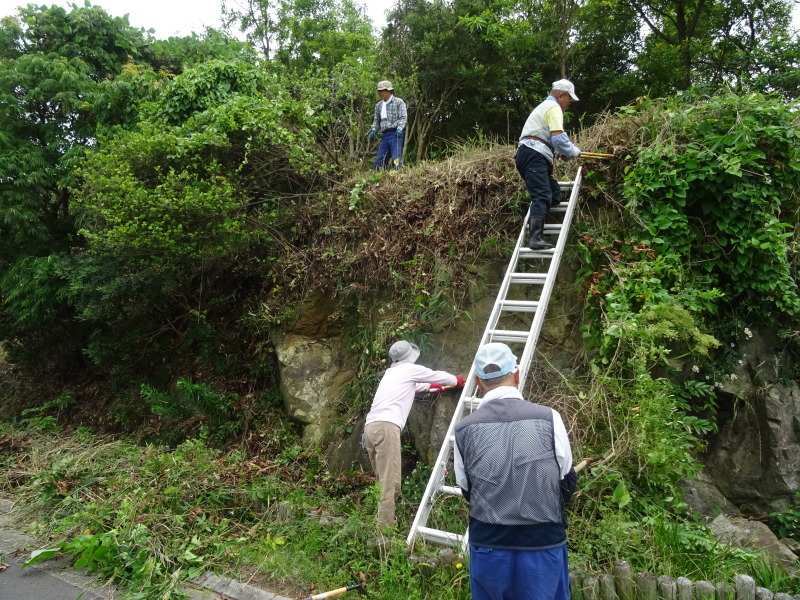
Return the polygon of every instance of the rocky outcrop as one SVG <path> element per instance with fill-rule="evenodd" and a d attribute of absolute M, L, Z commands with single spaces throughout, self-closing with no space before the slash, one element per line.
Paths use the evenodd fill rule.
<path fill-rule="evenodd" d="M 337 405 L 343 398 L 344 387 L 353 378 L 353 371 L 346 363 L 344 350 L 341 338 L 332 338 L 320 339 L 294 335 L 285 335 L 275 346 L 281 370 L 281 379 L 280 388 L 287 413 L 305 425 L 303 439 L 306 444 L 320 443 L 328 436 L 332 434 L 337 420 L 341 418 L 338 414 Z"/>
<path fill-rule="evenodd" d="M 709 440 L 707 451 L 699 458 L 705 466 L 699 476 L 684 483 L 686 503 L 701 514 L 713 516 L 721 512 L 735 515 L 742 511 L 764 515 L 789 509 L 800 486 L 800 388 L 797 382 L 777 379 L 790 365 L 773 350 L 780 345 L 774 332 L 752 330 L 745 330 L 738 348 L 741 356 L 732 372 L 717 383 L 720 410 L 718 415 L 719 433 Z M 348 340 L 335 317 L 340 309 L 333 297 L 313 292 L 299 309 L 296 320 L 274 341 L 280 365 L 281 388 L 287 412 L 304 425 L 304 443 L 324 445 L 330 469 L 340 472 L 360 466 L 368 471 L 369 461 L 359 445 L 365 414 L 354 415 L 342 404 L 356 371 L 347 352 Z M 441 321 L 433 329 L 429 343 L 425 345 L 419 363 L 467 377 L 505 270 L 505 264 L 487 263 L 464 266 L 472 275 L 464 313 Z M 575 276 L 565 262 L 552 297 L 536 354 L 551 368 L 568 371 L 582 351 L 579 329 L 582 312 L 573 283 Z M 418 399 L 411 412 L 405 433 L 418 457 L 429 464 L 435 459 L 447 432 L 458 396 L 456 391 L 436 397 Z M 522 322 L 505 327 L 523 329 L 531 323 Z"/>
<path fill-rule="evenodd" d="M 763 515 L 784 511 L 792 505 L 795 495 L 800 489 L 800 389 L 797 381 L 779 379 L 779 375 L 790 370 L 789 358 L 775 352 L 780 346 L 776 332 L 753 329 L 744 329 L 742 340 L 737 349 L 741 356 L 732 372 L 716 383 L 720 405 L 718 417 L 719 433 L 709 441 L 708 450 L 699 458 L 705 466 L 699 478 L 685 483 L 687 503 L 698 512 L 710 516 L 722 511 L 732 515 L 741 511 Z"/>
<path fill-rule="evenodd" d="M 342 331 L 334 317 L 338 308 L 334 299 L 320 292 L 314 292 L 299 307 L 297 318 L 284 334 L 276 334 L 274 341 L 280 369 L 280 388 L 285 408 L 288 414 L 304 424 L 303 442 L 307 444 L 318 444 L 337 434 L 337 423 L 344 420 L 337 409 L 344 396 L 344 389 L 354 376 L 354 367 L 347 358 L 346 341 Z"/>
<path fill-rule="evenodd" d="M 721 542 L 736 548 L 745 548 L 764 551 L 774 562 L 783 568 L 791 575 L 798 574 L 798 557 L 773 534 L 765 524 L 758 522 L 736 517 L 728 517 L 724 515 L 718 515 L 709 525 L 715 537 Z"/>
<path fill-rule="evenodd" d="M 363 430 L 364 414 L 349 422 L 347 411 L 338 410 L 345 388 L 355 375 L 355 368 L 346 360 L 346 333 L 337 328 L 335 316 L 339 309 L 334 299 L 320 293 L 313 293 L 300 305 L 296 318 L 275 341 L 280 365 L 281 388 L 287 412 L 304 424 L 304 442 L 325 445 L 329 467 L 335 471 L 346 471 L 358 465 L 368 469 L 368 462 L 360 447 L 360 435 Z M 434 325 L 429 344 L 425 344 L 418 363 L 467 377 L 507 267 L 506 263 L 485 261 L 463 265 L 471 276 L 462 313 L 442 319 Z M 574 273 L 566 262 L 561 268 L 559 283 L 554 289 L 539 346 L 539 356 L 546 356 L 547 365 L 569 369 L 580 347 L 580 336 L 576 334 L 582 313 L 573 285 Z M 419 398 L 413 407 L 407 425 L 407 433 L 417 456 L 425 462 L 433 462 L 444 440 L 458 397 L 455 391 L 435 397 Z M 530 321 L 503 325 L 511 330 L 530 327 Z M 376 310 L 375 319 L 385 318 Z"/>

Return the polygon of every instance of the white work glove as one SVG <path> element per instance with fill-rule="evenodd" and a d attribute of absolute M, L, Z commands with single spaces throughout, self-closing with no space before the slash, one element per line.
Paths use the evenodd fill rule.
<path fill-rule="evenodd" d="M 575 146 L 572 153 L 571 157 L 574 158 L 580 157 L 582 153 L 580 149 L 576 146 Z"/>

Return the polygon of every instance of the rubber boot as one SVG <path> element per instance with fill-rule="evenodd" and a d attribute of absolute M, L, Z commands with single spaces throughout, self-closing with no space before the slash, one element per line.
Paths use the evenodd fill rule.
<path fill-rule="evenodd" d="M 529 248 L 535 250 L 544 250 L 553 249 L 555 246 L 543 240 L 542 238 L 544 227 L 544 217 L 535 217 L 531 216 L 529 224 L 529 234 L 530 232 Z"/>

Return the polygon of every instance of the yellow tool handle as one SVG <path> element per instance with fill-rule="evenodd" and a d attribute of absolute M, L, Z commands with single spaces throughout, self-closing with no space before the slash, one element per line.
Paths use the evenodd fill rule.
<path fill-rule="evenodd" d="M 581 152 L 581 157 L 594 158 L 600 158 L 605 159 L 614 158 L 614 154 L 609 154 L 589 152 Z"/>
<path fill-rule="evenodd" d="M 344 587 L 332 591 L 326 592 L 305 598 L 304 600 L 324 600 L 328 598 L 342 594 L 348 591 L 348 587 Z"/>

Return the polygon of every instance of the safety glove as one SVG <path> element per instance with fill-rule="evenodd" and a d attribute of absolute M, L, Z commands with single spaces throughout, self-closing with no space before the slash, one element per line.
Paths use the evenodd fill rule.
<path fill-rule="evenodd" d="M 439 394 L 443 392 L 444 390 L 443 386 L 439 384 L 435 383 L 431 383 L 428 392 L 431 393 Z"/>

